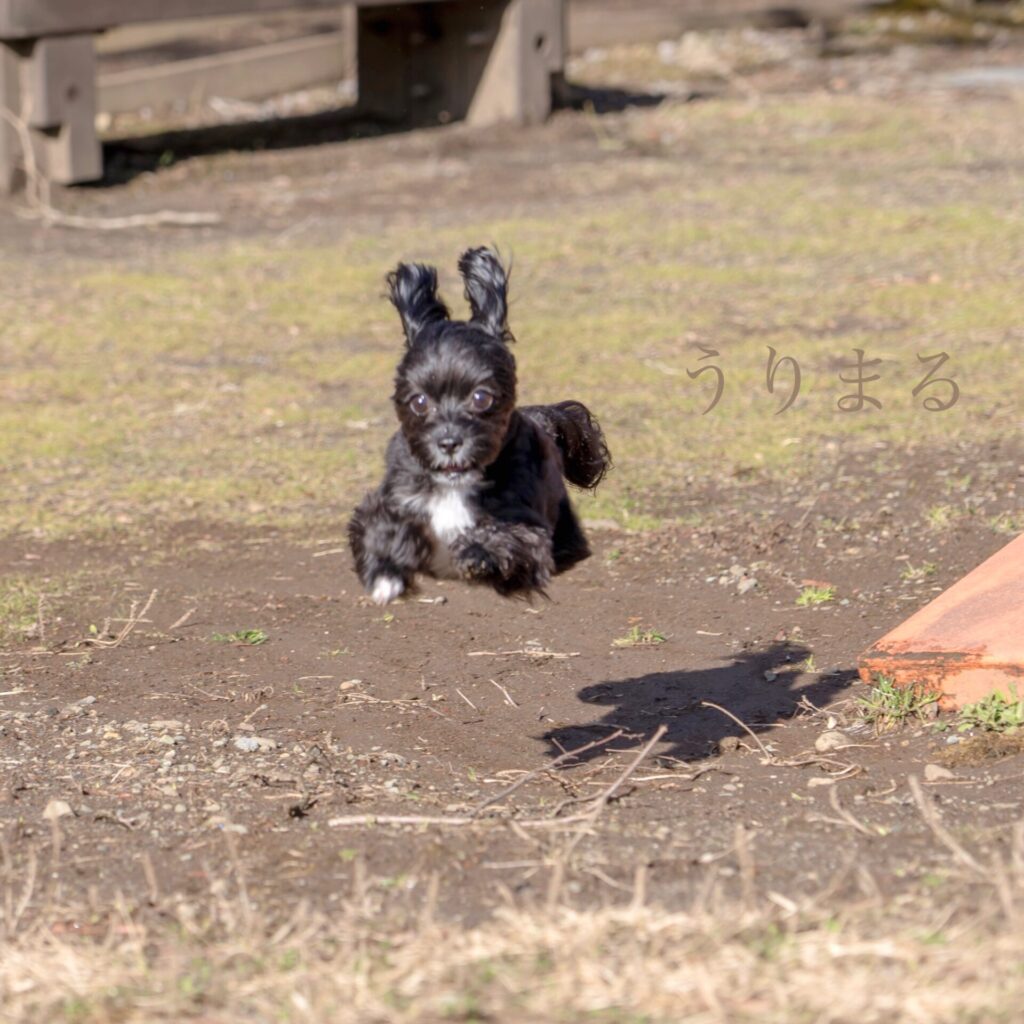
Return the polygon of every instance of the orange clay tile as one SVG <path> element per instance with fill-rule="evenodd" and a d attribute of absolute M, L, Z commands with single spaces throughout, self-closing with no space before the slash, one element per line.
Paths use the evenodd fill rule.
<path fill-rule="evenodd" d="M 996 691 L 1024 693 L 1024 536 L 1022 534 L 876 643 L 859 658 L 859 675 L 864 682 L 873 683 L 875 674 L 891 676 L 899 686 L 918 685 L 939 693 L 942 709 L 954 710 Z"/>

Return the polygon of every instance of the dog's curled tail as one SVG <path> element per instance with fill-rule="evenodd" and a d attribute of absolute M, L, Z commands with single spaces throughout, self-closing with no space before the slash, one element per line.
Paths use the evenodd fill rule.
<path fill-rule="evenodd" d="M 551 405 L 528 407 L 522 410 L 543 428 L 554 440 L 562 455 L 565 477 L 574 485 L 591 490 L 597 486 L 611 467 L 611 456 L 601 429 L 597 421 L 582 403 L 570 400 Z"/>

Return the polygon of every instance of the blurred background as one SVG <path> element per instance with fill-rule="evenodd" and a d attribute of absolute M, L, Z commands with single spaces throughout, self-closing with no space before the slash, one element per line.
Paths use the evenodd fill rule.
<path fill-rule="evenodd" d="M 593 0 L 513 6 L 416 4 L 411 22 L 394 9 L 329 5 L 261 12 L 237 0 L 238 16 L 127 24 L 84 36 L 96 66 L 16 40 L 4 52 L 36 71 L 38 96 L 54 96 L 50 127 L 22 96 L 23 132 L 36 145 L 35 181 L 27 174 L 15 123 L 7 130 L 8 158 L 26 187 L 1 204 L 4 462 L 9 471 L 3 528 L 29 527 L 47 536 L 107 527 L 138 514 L 246 523 L 336 521 L 374 478 L 393 416 L 386 400 L 399 337 L 380 282 L 399 257 L 436 261 L 451 299 L 454 257 L 466 246 L 491 241 L 514 260 L 513 315 L 526 399 L 542 401 L 576 395 L 596 407 L 615 441 L 619 469 L 587 507 L 592 519 L 632 526 L 706 517 L 706 493 L 778 479 L 797 491 L 844 459 L 886 467 L 898 445 L 905 472 L 934 479 L 914 450 L 1007 443 L 1020 419 L 1021 117 L 1024 94 L 1024 4 L 909 1 L 869 5 L 821 0 L 781 8 L 752 0 L 627 3 Z M 838 409 L 857 348 L 878 363 L 877 401 L 855 415 Z M 799 362 L 803 390 L 785 413 L 765 385 L 769 347 Z M 101 143 L 96 182 L 67 188 L 46 180 L 46 160 L 88 160 L 92 124 Z M 963 396 L 947 413 L 928 412 L 925 397 L 946 398 L 941 384 L 913 393 L 939 354 Z M 387 101 L 388 117 L 357 104 L 356 49 L 369 70 L 364 93 Z M 59 118 L 72 118 L 94 71 L 96 112 L 69 132 Z M 705 360 L 719 367 L 725 382 L 721 403 L 705 416 L 716 376 L 691 377 Z M 484 28 L 446 30 L 455 10 Z"/>

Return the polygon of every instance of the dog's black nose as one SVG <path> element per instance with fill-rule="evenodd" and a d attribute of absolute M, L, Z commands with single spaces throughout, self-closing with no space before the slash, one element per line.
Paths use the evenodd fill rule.
<path fill-rule="evenodd" d="M 447 455 L 451 455 L 460 447 L 462 443 L 461 439 L 454 437 L 448 436 L 439 439 L 437 443 L 439 448 Z"/>

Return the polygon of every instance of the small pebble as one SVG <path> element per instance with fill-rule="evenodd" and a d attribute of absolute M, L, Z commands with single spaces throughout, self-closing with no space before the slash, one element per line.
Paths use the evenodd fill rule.
<path fill-rule="evenodd" d="M 233 738 L 233 743 L 236 748 L 245 752 L 266 751 L 271 751 L 276 749 L 278 745 L 276 741 L 265 737 L 253 736 L 237 736 Z"/>
<path fill-rule="evenodd" d="M 837 750 L 849 745 L 848 737 L 844 734 L 836 730 L 829 730 L 819 735 L 815 741 L 815 749 L 819 752 L 823 753 Z"/>
<path fill-rule="evenodd" d="M 73 814 L 70 804 L 62 800 L 53 799 L 48 802 L 43 812 L 44 819 L 54 821 L 61 817 Z"/>
<path fill-rule="evenodd" d="M 934 782 L 948 780 L 955 778 L 954 773 L 945 767 L 936 764 L 930 763 L 924 766 L 924 777 L 927 782 Z"/>

